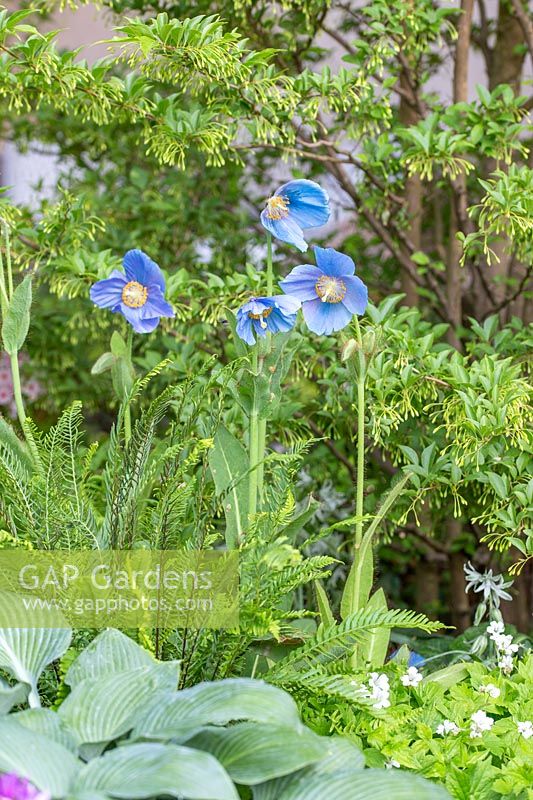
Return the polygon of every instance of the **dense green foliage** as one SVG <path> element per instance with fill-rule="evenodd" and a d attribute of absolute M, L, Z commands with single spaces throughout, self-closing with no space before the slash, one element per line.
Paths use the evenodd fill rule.
<path fill-rule="evenodd" d="M 0 13 L 0 101 L 3 137 L 24 153 L 44 150 L 57 158 L 57 185 L 52 193 L 38 189 L 33 204 L 14 204 L 7 188 L 0 198 L 0 311 L 0 549 L 236 550 L 240 559 L 240 628 L 155 630 L 101 633 L 60 630 L 0 629 L 0 718 L 0 772 L 17 772 L 58 798 L 178 797 L 307 800 L 395 797 L 529 800 L 531 656 L 529 639 L 533 542 L 532 332 L 533 204 L 527 63 L 533 56 L 533 28 L 522 0 L 502 0 L 493 19 L 482 1 L 462 0 L 459 9 L 434 0 L 348 1 L 104 0 L 110 55 L 91 64 L 58 44 L 58 34 L 42 24 L 60 11 L 52 0 Z M 331 221 L 307 238 L 352 256 L 371 296 L 365 313 L 334 335 L 316 336 L 300 318 L 293 329 L 249 347 L 237 333 L 235 312 L 249 297 L 277 293 L 277 281 L 313 258 L 265 235 L 259 212 L 280 183 L 301 177 L 317 180 L 330 196 Z M 165 296 L 176 312 L 148 335 L 135 334 L 124 317 L 91 304 L 89 289 L 120 267 L 125 250 L 143 249 L 164 270 Z M 482 620 L 503 626 L 502 617 L 522 633 L 499 651 Z M 464 568 L 469 559 L 476 567 L 511 573 L 512 586 L 488 572 L 467 585 Z M 411 656 L 427 659 L 414 684 L 404 683 Z M 487 709 L 495 718 L 472 737 L 472 716 Z M 475 53 L 484 64 L 474 91 L 469 66 Z M 437 733 L 445 719 L 459 728 L 451 737 Z M 494 698 L 478 688 L 489 682 L 500 691 Z"/>

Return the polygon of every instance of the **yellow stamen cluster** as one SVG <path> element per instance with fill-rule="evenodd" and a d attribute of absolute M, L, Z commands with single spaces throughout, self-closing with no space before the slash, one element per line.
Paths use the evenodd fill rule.
<path fill-rule="evenodd" d="M 338 278 L 322 275 L 314 286 L 318 297 L 324 302 L 333 303 L 340 303 L 344 298 L 347 290 L 344 282 Z"/>
<path fill-rule="evenodd" d="M 289 202 L 288 198 L 277 195 L 274 195 L 267 200 L 267 217 L 271 219 L 278 220 L 288 216 L 289 212 L 288 208 Z"/>
<path fill-rule="evenodd" d="M 260 325 L 264 330 L 267 326 L 265 319 L 272 313 L 273 309 L 272 307 L 266 309 L 259 314 L 251 313 L 253 312 L 247 312 L 250 319 L 260 320 Z"/>
<path fill-rule="evenodd" d="M 140 308 L 144 306 L 147 300 L 147 294 L 148 296 L 147 288 L 137 281 L 129 281 L 124 287 L 122 291 L 122 300 L 127 307 L 134 308 Z"/>

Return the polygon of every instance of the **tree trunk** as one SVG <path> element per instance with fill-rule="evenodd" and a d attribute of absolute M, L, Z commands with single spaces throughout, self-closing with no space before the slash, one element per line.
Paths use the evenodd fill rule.
<path fill-rule="evenodd" d="M 512 8 L 509 0 L 500 0 L 495 44 L 493 50 L 489 75 L 489 88 L 492 92 L 499 84 L 509 84 L 516 94 L 520 94 L 521 79 L 525 56 L 525 51 L 523 47 L 525 40 L 524 31 L 519 20 Z M 503 234 L 495 243 L 493 248 L 499 260 L 486 269 L 486 280 L 491 285 L 493 297 L 497 303 L 502 301 L 506 294 L 506 280 L 509 276 L 513 267 L 509 239 Z M 507 170 L 507 165 L 491 160 L 486 167 L 489 173 L 497 169 Z M 515 272 L 521 273 L 520 265 L 515 265 Z M 505 309 L 502 318 L 506 317 Z"/>
<path fill-rule="evenodd" d="M 448 313 L 452 323 L 452 327 L 448 333 L 448 341 L 459 350 L 461 346 L 458 336 L 458 329 L 462 322 L 462 311 L 463 277 L 460 262 L 462 247 L 456 238 L 458 231 L 467 232 L 468 219 L 467 210 L 467 184 L 466 173 L 461 172 L 452 184 L 452 195 L 448 259 L 446 276 L 447 290 Z M 468 102 L 468 80 L 470 45 L 474 0 L 461 0 L 461 15 L 458 26 L 458 36 L 455 55 L 453 84 L 454 92 L 454 103 Z"/>
<path fill-rule="evenodd" d="M 447 521 L 447 545 L 452 551 L 450 557 L 450 605 L 452 624 L 455 626 L 457 633 L 461 633 L 471 624 L 470 613 L 470 605 L 468 596 L 466 592 L 466 580 L 464 572 L 464 565 L 466 560 L 465 555 L 462 551 L 457 552 L 453 552 L 453 542 L 461 536 L 462 528 L 462 521 L 452 518 Z"/>

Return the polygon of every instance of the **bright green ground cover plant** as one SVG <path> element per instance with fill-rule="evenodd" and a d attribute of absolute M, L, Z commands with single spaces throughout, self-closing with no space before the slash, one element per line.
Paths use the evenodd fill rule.
<path fill-rule="evenodd" d="M 69 657 L 64 682 L 66 689 L 54 710 L 42 707 L 34 688 L 45 666 L 66 653 L 71 637 L 70 630 L 0 630 L 0 668 L 19 681 L 11 690 L 2 684 L 0 695 L 0 764 L 2 795 L 7 800 L 61 800 L 96 800 L 174 797 L 189 800 L 268 800 L 318 800 L 326 794 L 332 800 L 386 800 L 389 796 L 418 800 L 446 800 L 447 791 L 421 778 L 365 768 L 364 756 L 354 743 L 343 737 L 321 737 L 301 723 L 295 703 L 288 694 L 258 680 L 240 679 L 199 684 L 189 690 L 177 691 L 179 662 L 160 662 L 122 633 L 111 629 L 99 635 L 74 661 Z M 31 708 L 8 713 L 31 690 Z"/>

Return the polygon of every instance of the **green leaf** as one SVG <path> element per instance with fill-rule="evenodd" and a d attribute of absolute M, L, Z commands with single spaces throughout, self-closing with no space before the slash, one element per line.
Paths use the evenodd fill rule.
<path fill-rule="evenodd" d="M 225 725 L 233 721 L 249 720 L 264 723 L 274 723 L 299 726 L 299 716 L 295 701 L 285 692 L 261 681 L 249 679 L 228 679 L 212 683 L 203 683 L 176 693 L 161 693 L 154 696 L 136 724 L 133 736 L 138 738 L 167 739 L 181 737 L 208 725 Z"/>
<path fill-rule="evenodd" d="M 58 714 L 72 731 L 78 744 L 83 745 L 109 742 L 126 733 L 134 727 L 139 712 L 144 708 L 156 691 L 163 689 L 175 689 L 177 681 L 177 668 L 171 661 L 170 665 L 162 664 L 140 667 L 127 671 L 117 672 L 106 677 L 82 680 L 60 706 Z"/>
<path fill-rule="evenodd" d="M 194 800 L 238 800 L 238 794 L 231 780 L 221 765 L 209 754 L 188 748 L 171 745 L 149 743 L 132 745 L 114 750 L 88 763 L 81 771 L 73 788 L 75 794 L 95 791 L 126 800 L 164 796 Z"/>
<path fill-rule="evenodd" d="M 357 770 L 364 768 L 365 764 L 365 756 L 353 742 L 341 736 L 332 736 L 330 737 L 321 737 L 324 748 L 324 756 L 320 761 L 309 767 L 305 768 L 295 775 L 290 775 L 267 782 L 254 787 L 253 792 L 253 800 L 277 800 L 288 787 L 303 781 L 310 785 L 314 776 L 330 775 L 344 769 Z"/>
<path fill-rule="evenodd" d="M 320 760 L 324 753 L 324 746 L 321 738 L 308 729 L 275 725 L 259 725 L 245 722 L 226 729 L 217 730 L 213 729 L 207 730 L 194 737 L 190 744 L 213 754 L 222 764 L 235 782 L 247 785 L 254 785 L 295 771 Z"/>
<path fill-rule="evenodd" d="M 362 642 L 358 645 L 356 649 L 358 664 L 362 667 L 368 665 L 371 667 L 380 667 L 385 663 L 390 637 L 390 629 L 383 627 L 377 627 L 364 636 Z M 365 610 L 386 612 L 388 608 L 384 591 L 381 587 L 371 596 Z"/>
<path fill-rule="evenodd" d="M 101 355 L 93 365 L 91 369 L 91 374 L 95 375 L 103 373 L 110 370 L 115 363 L 116 359 L 114 355 L 110 352 L 106 352 Z"/>
<path fill-rule="evenodd" d="M 99 634 L 82 652 L 70 667 L 65 678 L 65 683 L 72 688 L 76 687 L 81 681 L 88 679 L 96 680 L 118 672 L 125 672 L 138 667 L 150 667 L 157 663 L 151 654 L 119 630 L 113 629 L 108 629 Z M 177 662 L 172 662 L 177 670 L 179 666 Z"/>
<path fill-rule="evenodd" d="M 397 772 L 393 773 L 382 769 L 346 770 L 335 774 L 303 776 L 298 780 L 294 780 L 277 796 L 276 800 L 346 800 L 417 800 L 450 800 L 450 796 L 445 789 L 410 773 L 401 774 Z"/>
<path fill-rule="evenodd" d="M 366 605 L 368 601 L 374 578 L 373 573 L 373 538 L 379 526 L 396 499 L 411 478 L 411 473 L 406 473 L 389 491 L 377 513 L 365 532 L 360 548 L 357 552 L 347 580 L 345 586 L 341 601 L 341 615 L 344 619 Z"/>
<path fill-rule="evenodd" d="M 77 755 L 77 747 L 74 737 L 57 713 L 49 709 L 41 708 L 36 709 L 29 709 L 13 714 L 11 718 L 24 727 L 36 733 L 43 735 L 48 739 L 57 743 Z"/>
<path fill-rule="evenodd" d="M 314 586 L 316 594 L 318 609 L 320 616 L 321 623 L 325 626 L 330 626 L 335 624 L 335 619 L 332 612 L 326 592 L 319 581 L 315 581 Z"/>
<path fill-rule="evenodd" d="M 40 707 L 40 702 L 37 686 L 39 678 L 46 666 L 59 657 L 67 650 L 71 639 L 71 631 L 67 629 L 33 628 L 2 628 L 0 632 L 0 668 L 4 669 L 15 678 L 30 686 L 29 702 L 32 707 Z"/>
<path fill-rule="evenodd" d="M 68 794 L 69 787 L 81 764 L 73 754 L 56 742 L 21 725 L 11 717 L 2 717 L 0 721 L 0 772 L 13 772 L 28 779 L 41 790 L 50 792 L 53 797 L 63 797 Z"/>
<path fill-rule="evenodd" d="M 27 275 L 15 289 L 5 316 L 2 326 L 2 339 L 6 352 L 11 355 L 15 355 L 22 347 L 24 343 L 29 329 L 30 321 L 30 313 L 32 298 L 32 291 L 31 276 Z"/>
<path fill-rule="evenodd" d="M 217 494 L 224 496 L 224 507 L 226 519 L 226 543 L 229 549 L 234 549 L 242 538 L 248 524 L 248 490 L 249 480 L 246 474 L 248 470 L 248 460 L 246 452 L 241 443 L 224 427 L 220 425 L 214 440 L 214 445 L 209 454 L 209 464 L 215 483 Z"/>
<path fill-rule="evenodd" d="M 25 684 L 20 682 L 12 686 L 0 678 L 0 715 L 8 714 L 12 708 L 26 701 L 29 691 L 29 687 Z"/>
<path fill-rule="evenodd" d="M 446 667 L 442 669 L 429 674 L 423 680 L 423 682 L 436 682 L 446 688 L 449 688 L 468 677 L 468 667 L 463 663 L 458 663 Z"/>

